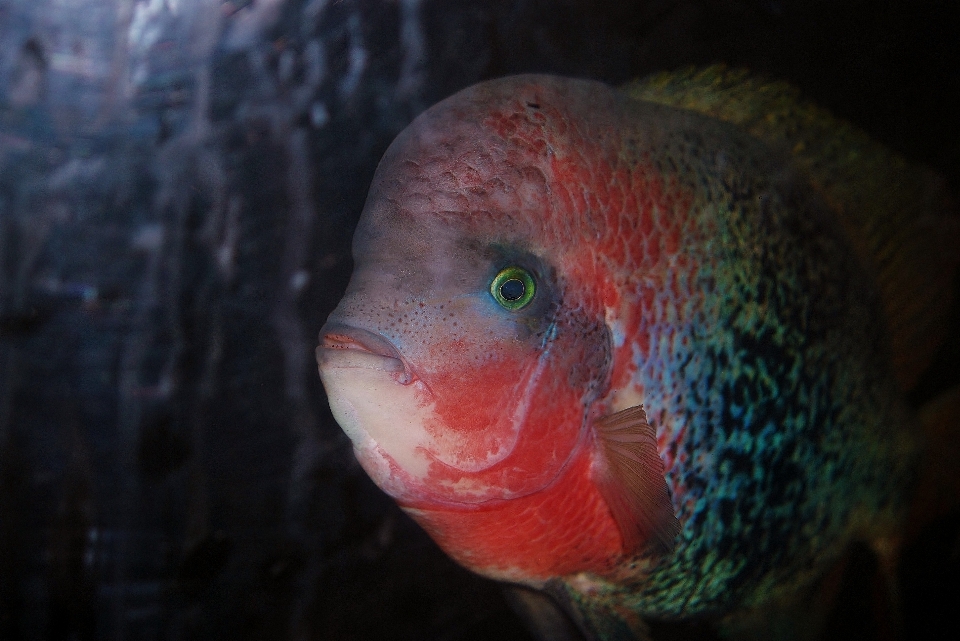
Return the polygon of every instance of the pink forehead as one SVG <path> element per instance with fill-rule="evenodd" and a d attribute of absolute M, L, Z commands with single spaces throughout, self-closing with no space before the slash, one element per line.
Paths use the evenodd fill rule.
<path fill-rule="evenodd" d="M 591 142 L 587 125 L 581 122 L 563 106 L 554 106 L 564 96 L 556 96 L 556 91 L 528 83 L 521 92 L 503 91 L 478 91 L 438 105 L 418 119 L 396 142 L 382 162 L 375 187 L 380 197 L 391 203 L 393 212 L 414 218 L 429 217 L 469 225 L 478 230 L 492 225 L 495 233 L 509 233 L 525 228 L 536 233 L 548 227 L 569 226 L 578 212 L 559 211 L 557 193 L 568 193 L 572 186 L 557 182 L 575 180 L 575 189 L 590 189 L 586 183 L 597 165 L 610 162 L 609 153 Z M 558 162 L 566 168 L 562 175 L 557 175 Z M 581 166 L 581 172 L 570 172 L 571 165 Z M 544 93 L 550 94 L 551 101 L 543 99 Z"/>

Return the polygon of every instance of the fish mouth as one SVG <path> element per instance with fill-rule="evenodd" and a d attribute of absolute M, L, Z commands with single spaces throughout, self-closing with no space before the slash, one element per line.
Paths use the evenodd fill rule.
<path fill-rule="evenodd" d="M 320 368 L 357 368 L 378 370 L 397 375 L 397 381 L 404 385 L 412 382 L 412 377 L 399 352 L 391 342 L 379 334 L 360 328 L 340 323 L 328 322 L 320 331 L 320 343 L 315 352 L 317 363 Z"/>

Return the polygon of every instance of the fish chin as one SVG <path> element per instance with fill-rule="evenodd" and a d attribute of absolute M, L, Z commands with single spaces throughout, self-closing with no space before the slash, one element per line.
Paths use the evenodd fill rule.
<path fill-rule="evenodd" d="M 381 487 L 396 486 L 396 479 L 392 479 L 391 465 L 376 463 L 385 456 L 415 482 L 425 480 L 431 460 L 427 450 L 433 440 L 422 426 L 432 415 L 431 403 L 425 401 L 421 382 L 403 385 L 397 381 L 394 374 L 373 367 L 339 366 L 331 363 L 332 359 L 326 358 L 321 361 L 320 374 L 334 418 L 351 440 L 366 471 Z"/>
<path fill-rule="evenodd" d="M 508 456 L 515 446 L 518 426 L 506 431 L 510 436 L 493 447 L 482 448 L 482 454 L 465 454 L 474 450 L 468 437 L 443 428 L 443 423 L 437 414 L 435 401 L 427 384 L 412 373 L 397 350 L 386 339 L 365 330 L 341 325 L 324 327 L 316 354 L 320 374 L 334 418 L 352 441 L 358 460 L 366 472 L 380 487 L 399 500 L 435 500 L 471 503 L 489 499 L 497 490 L 468 477 L 498 463 Z M 439 482 L 430 478 L 431 468 L 438 465 L 457 471 L 460 480 Z"/>

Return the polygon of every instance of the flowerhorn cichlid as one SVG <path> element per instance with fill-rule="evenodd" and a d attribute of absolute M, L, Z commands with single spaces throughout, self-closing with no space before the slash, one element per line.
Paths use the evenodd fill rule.
<path fill-rule="evenodd" d="M 657 77 L 618 89 L 590 81 L 527 74 L 485 82 L 461 91 L 424 112 L 393 142 L 379 165 L 353 241 L 355 267 L 347 292 L 321 331 L 317 360 L 330 405 L 365 471 L 460 564 L 482 575 L 549 593 L 591 640 L 644 638 L 647 620 L 710 620 L 732 635 L 780 638 L 815 636 L 818 623 L 808 598 L 853 542 L 865 541 L 886 561 L 894 561 L 924 454 L 921 422 L 904 402 L 946 331 L 950 284 L 960 256 L 956 220 L 938 179 L 878 146 L 863 134 L 797 97 L 789 86 L 716 67 Z"/>

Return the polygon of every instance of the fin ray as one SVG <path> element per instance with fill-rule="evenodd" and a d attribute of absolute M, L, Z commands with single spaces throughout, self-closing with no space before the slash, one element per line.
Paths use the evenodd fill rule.
<path fill-rule="evenodd" d="M 634 552 L 646 551 L 661 553 L 671 549 L 680 530 L 679 523 L 674 513 L 665 477 L 665 467 L 658 454 L 655 430 L 648 422 L 642 405 L 628 408 L 600 419 L 595 425 L 604 465 L 599 481 L 600 488 L 620 529 L 625 549 Z"/>

